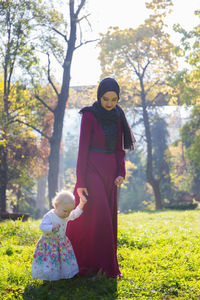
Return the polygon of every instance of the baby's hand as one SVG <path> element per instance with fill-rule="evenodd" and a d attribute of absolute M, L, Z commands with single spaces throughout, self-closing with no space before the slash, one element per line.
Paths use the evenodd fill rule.
<path fill-rule="evenodd" d="M 87 200 L 86 196 L 88 196 L 88 193 L 87 188 L 79 188 L 78 187 L 77 192 L 79 196 L 80 201 L 79 206 L 80 209 L 83 209 L 84 205 L 86 204 Z"/>
<path fill-rule="evenodd" d="M 87 199 L 83 194 L 82 197 L 80 199 L 80 203 L 85 205 L 87 203 Z"/>
<path fill-rule="evenodd" d="M 54 226 L 53 224 L 52 231 L 53 231 L 60 228 L 60 224 L 55 224 Z"/>
<path fill-rule="evenodd" d="M 83 195 L 81 195 L 79 205 L 78 205 L 81 210 L 83 210 L 84 207 L 87 202 L 87 198 Z"/>

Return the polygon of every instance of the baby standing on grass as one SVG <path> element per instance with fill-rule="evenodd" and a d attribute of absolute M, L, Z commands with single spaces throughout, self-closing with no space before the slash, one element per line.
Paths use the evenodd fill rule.
<path fill-rule="evenodd" d="M 65 234 L 66 228 L 68 222 L 76 219 L 82 214 L 84 205 L 87 201 L 85 197 L 81 197 L 79 205 L 74 209 L 75 204 L 75 200 L 73 194 L 67 191 L 58 192 L 52 202 L 54 208 L 45 214 L 40 225 L 39 226 L 43 233 L 38 242 L 36 248 L 34 255 L 32 267 L 32 277 L 39 279 L 53 281 L 61 279 L 71 278 L 76 275 L 79 271 L 78 265 L 76 259 L 71 243 Z"/>

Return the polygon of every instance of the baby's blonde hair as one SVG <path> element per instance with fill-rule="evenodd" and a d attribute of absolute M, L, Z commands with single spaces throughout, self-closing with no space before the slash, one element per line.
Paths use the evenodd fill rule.
<path fill-rule="evenodd" d="M 75 204 L 75 199 L 74 195 L 70 192 L 68 191 L 62 190 L 58 192 L 57 192 L 55 197 L 52 200 L 52 204 L 55 209 L 55 203 L 59 205 L 59 204 L 63 204 L 64 203 L 69 205 L 69 209 L 73 209 L 73 208 Z"/>

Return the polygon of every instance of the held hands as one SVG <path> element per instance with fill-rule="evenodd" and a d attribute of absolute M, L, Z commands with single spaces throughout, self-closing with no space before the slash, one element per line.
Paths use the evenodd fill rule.
<path fill-rule="evenodd" d="M 86 196 L 88 196 L 88 193 L 87 188 L 77 188 L 77 192 L 80 199 L 79 208 L 82 209 L 83 209 L 84 205 L 86 204 L 87 200 Z"/>
<path fill-rule="evenodd" d="M 118 176 L 115 180 L 114 182 L 116 186 L 117 184 L 117 186 L 122 184 L 124 179 L 122 176 Z"/>

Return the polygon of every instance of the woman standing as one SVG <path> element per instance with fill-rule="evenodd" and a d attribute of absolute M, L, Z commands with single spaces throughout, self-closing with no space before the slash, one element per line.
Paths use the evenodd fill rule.
<path fill-rule="evenodd" d="M 81 109 L 82 118 L 79 145 L 77 165 L 77 181 L 74 192 L 77 205 L 81 197 L 86 196 L 88 200 L 84 213 L 76 220 L 69 223 L 67 230 L 67 234 L 73 246 L 80 270 L 79 274 L 101 273 L 105 273 L 107 277 L 113 277 L 121 276 L 117 259 L 117 212 L 118 208 L 117 195 L 117 186 L 121 184 L 125 177 L 125 153 L 124 149 L 133 149 L 133 145 L 135 141 L 130 129 L 123 111 L 117 104 L 118 103 L 120 90 L 118 83 L 112 78 L 105 78 L 100 83 L 97 92 L 97 101 L 91 106 Z"/>

